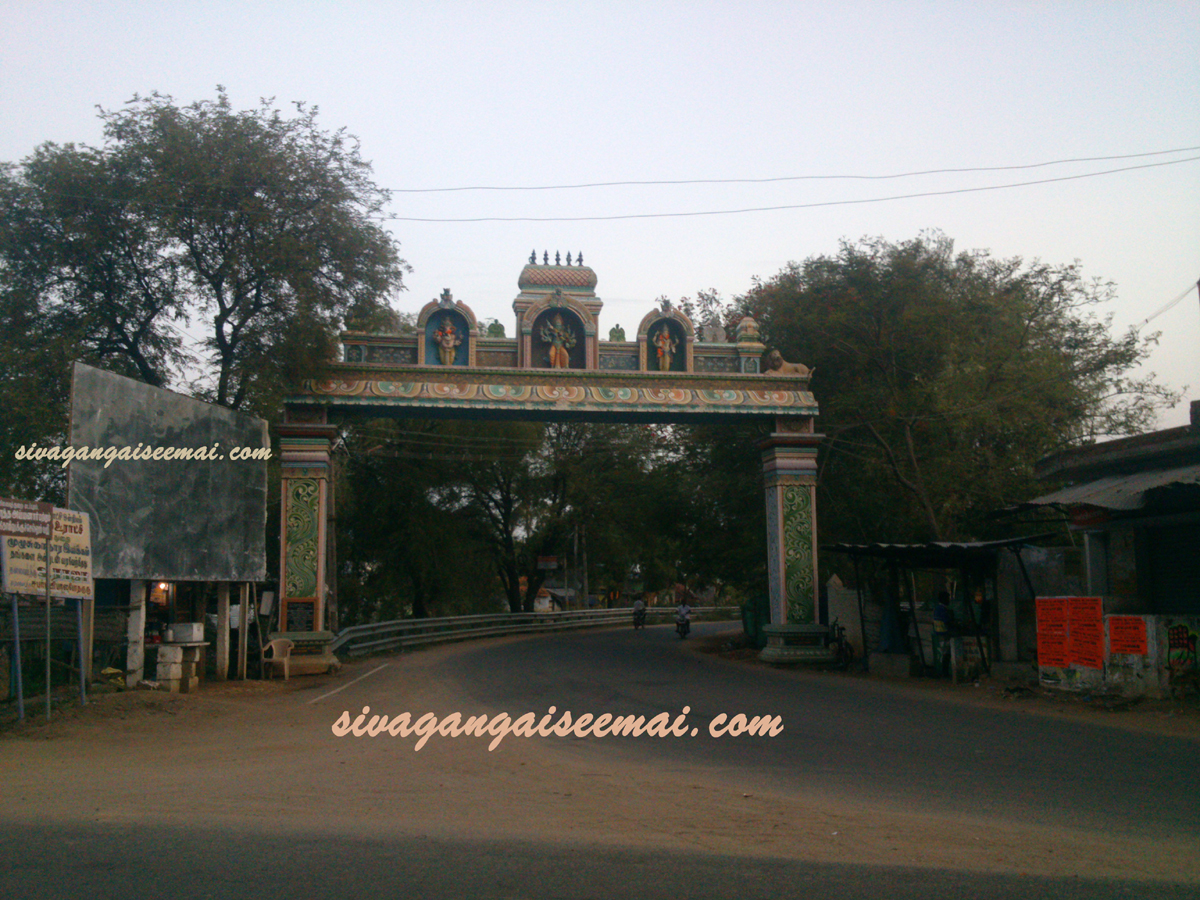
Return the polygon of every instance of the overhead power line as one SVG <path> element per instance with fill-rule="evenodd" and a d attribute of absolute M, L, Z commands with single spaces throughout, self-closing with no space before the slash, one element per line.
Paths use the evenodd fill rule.
<path fill-rule="evenodd" d="M 1151 321 L 1161 315 L 1165 313 L 1177 305 L 1191 293 L 1200 287 L 1200 280 L 1195 284 L 1191 284 L 1181 292 L 1178 296 L 1167 303 L 1154 312 L 1140 323 L 1136 328 L 1139 330 Z"/>
<path fill-rule="evenodd" d="M 505 222 L 569 222 L 694 217 L 778 211 L 879 203 L 898 200 L 1002 190 L 1083 179 L 1197 161 L 1200 155 L 1185 158 L 1015 183 L 909 193 L 882 197 L 823 201 L 809 203 L 682 212 L 635 213 L 600 216 L 530 216 L 422 217 L 361 211 L 362 218 L 379 221 L 446 223 Z M 735 184 L 761 184 L 808 180 L 885 180 L 937 174 L 961 174 L 1023 170 L 1075 163 L 1110 161 L 1169 155 L 1200 150 L 1200 146 L 1113 156 L 1079 157 L 1031 164 L 989 167 L 968 167 L 937 169 L 882 175 L 807 175 L 764 178 L 703 179 L 603 182 L 538 186 L 487 186 L 419 189 L 384 189 L 389 194 L 441 193 L 459 191 L 535 191 L 624 186 Z M 168 209 L 181 208 L 173 204 L 100 196 L 94 193 L 83 195 L 64 193 L 62 197 L 124 205 L 132 202 L 141 207 Z M 193 212 L 228 212 L 224 207 L 192 207 L 188 209 Z"/>
<path fill-rule="evenodd" d="M 828 201 L 760 207 L 682 212 L 620 214 L 603 216 L 573 216 L 551 217 L 522 216 L 514 217 L 489 216 L 445 218 L 390 215 L 384 218 L 390 221 L 439 223 L 522 222 L 571 222 L 693 217 L 753 213 L 879 203 L 900 200 L 983 192 L 1077 180 L 1143 169 L 1155 168 L 1200 160 L 1200 155 L 1177 160 L 1123 167 L 1101 171 L 1022 182 L 977 187 L 918 192 L 884 197 Z"/>
<path fill-rule="evenodd" d="M 633 180 L 553 185 L 513 186 L 488 186 L 484 185 L 451 187 L 390 189 L 390 193 L 442 193 L 476 191 L 539 191 L 585 189 L 604 187 L 697 185 L 708 184 L 762 184 L 810 180 L 890 180 L 928 175 L 991 172 L 1025 170 L 1075 163 L 1113 161 L 1174 154 L 1200 150 L 1200 146 L 1122 155 L 1070 158 L 1030 164 L 984 167 L 968 167 L 933 169 L 882 175 L 838 174 L 784 176 L 760 178 L 690 179 L 664 180 Z"/>

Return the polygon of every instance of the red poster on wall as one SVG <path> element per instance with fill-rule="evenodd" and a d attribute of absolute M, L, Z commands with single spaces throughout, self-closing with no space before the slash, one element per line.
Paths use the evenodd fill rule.
<path fill-rule="evenodd" d="M 1126 654 L 1144 656 L 1148 655 L 1147 634 L 1145 620 L 1138 616 L 1110 616 L 1107 621 L 1109 637 L 1109 649 L 1111 654 Z"/>
<path fill-rule="evenodd" d="M 1068 613 L 1067 598 L 1037 598 L 1036 603 L 1037 625 L 1037 642 L 1038 662 L 1039 666 L 1062 667 L 1069 665 L 1068 644 Z"/>
<path fill-rule="evenodd" d="M 1068 644 L 1071 664 L 1102 670 L 1104 657 L 1104 636 L 1101 598 L 1070 598 L 1068 602 Z"/>
<path fill-rule="evenodd" d="M 1101 599 L 1097 598 L 1065 597 L 1051 597 L 1036 599 L 1039 666 L 1058 667 L 1077 665 L 1097 669 L 1103 669 L 1104 653 L 1104 631 Z"/>

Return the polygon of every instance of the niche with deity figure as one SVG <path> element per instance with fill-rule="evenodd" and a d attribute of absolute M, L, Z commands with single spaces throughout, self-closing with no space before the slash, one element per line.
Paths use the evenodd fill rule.
<path fill-rule="evenodd" d="M 533 366 L 539 368 L 566 369 L 586 369 L 586 342 L 583 324 L 575 313 L 567 308 L 556 307 L 545 310 L 534 320 L 530 344 Z"/>
<path fill-rule="evenodd" d="M 647 346 L 647 369 L 652 372 L 687 372 L 686 335 L 682 324 L 672 318 L 661 318 L 649 328 L 646 336 Z"/>
<path fill-rule="evenodd" d="M 469 364 L 470 325 L 459 310 L 440 310 L 429 316 L 425 326 L 425 356 L 427 365 L 454 366 L 465 366 Z"/>

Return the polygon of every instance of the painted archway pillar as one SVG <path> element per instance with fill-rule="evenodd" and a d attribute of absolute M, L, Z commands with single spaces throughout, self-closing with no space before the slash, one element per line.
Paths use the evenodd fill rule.
<path fill-rule="evenodd" d="M 817 574 L 817 530 L 815 500 L 818 447 L 823 435 L 815 434 L 812 416 L 797 417 L 777 417 L 774 432 L 761 444 L 765 487 L 770 615 L 772 624 L 813 625 L 817 624 L 819 589 Z"/>
<path fill-rule="evenodd" d="M 323 409 L 286 408 L 284 422 L 277 427 L 280 443 L 282 484 L 281 505 L 280 605 L 279 612 L 280 631 L 325 631 L 329 512 L 332 502 L 332 482 L 330 468 L 331 443 L 337 426 L 328 425 Z"/>

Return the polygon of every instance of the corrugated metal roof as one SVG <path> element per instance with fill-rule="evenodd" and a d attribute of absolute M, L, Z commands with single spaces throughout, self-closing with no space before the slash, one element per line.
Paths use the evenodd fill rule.
<path fill-rule="evenodd" d="M 1064 505 L 1080 504 L 1115 510 L 1135 510 L 1144 506 L 1147 492 L 1174 484 L 1200 484 L 1200 464 L 1176 468 L 1157 470 L 1133 474 L 1107 477 L 1067 487 L 1029 501 L 1030 504 L 1039 505 L 1059 504 Z"/>
<path fill-rule="evenodd" d="M 1059 452 L 1040 460 L 1035 467 L 1035 473 L 1041 478 L 1091 478 L 1098 475 L 1107 477 L 1107 472 L 1127 472 L 1152 468 L 1162 469 L 1196 463 L 1200 455 L 1200 426 L 1189 425 L 1111 440 Z"/>
<path fill-rule="evenodd" d="M 1035 541 L 1057 536 L 1051 532 L 1008 539 L 977 542 L 931 542 L 923 544 L 891 544 L 885 543 L 863 544 L 841 544 L 821 545 L 821 551 L 846 553 L 852 556 L 889 559 L 909 565 L 950 568 L 976 560 L 986 559 L 1001 549 L 1018 549 Z"/>

